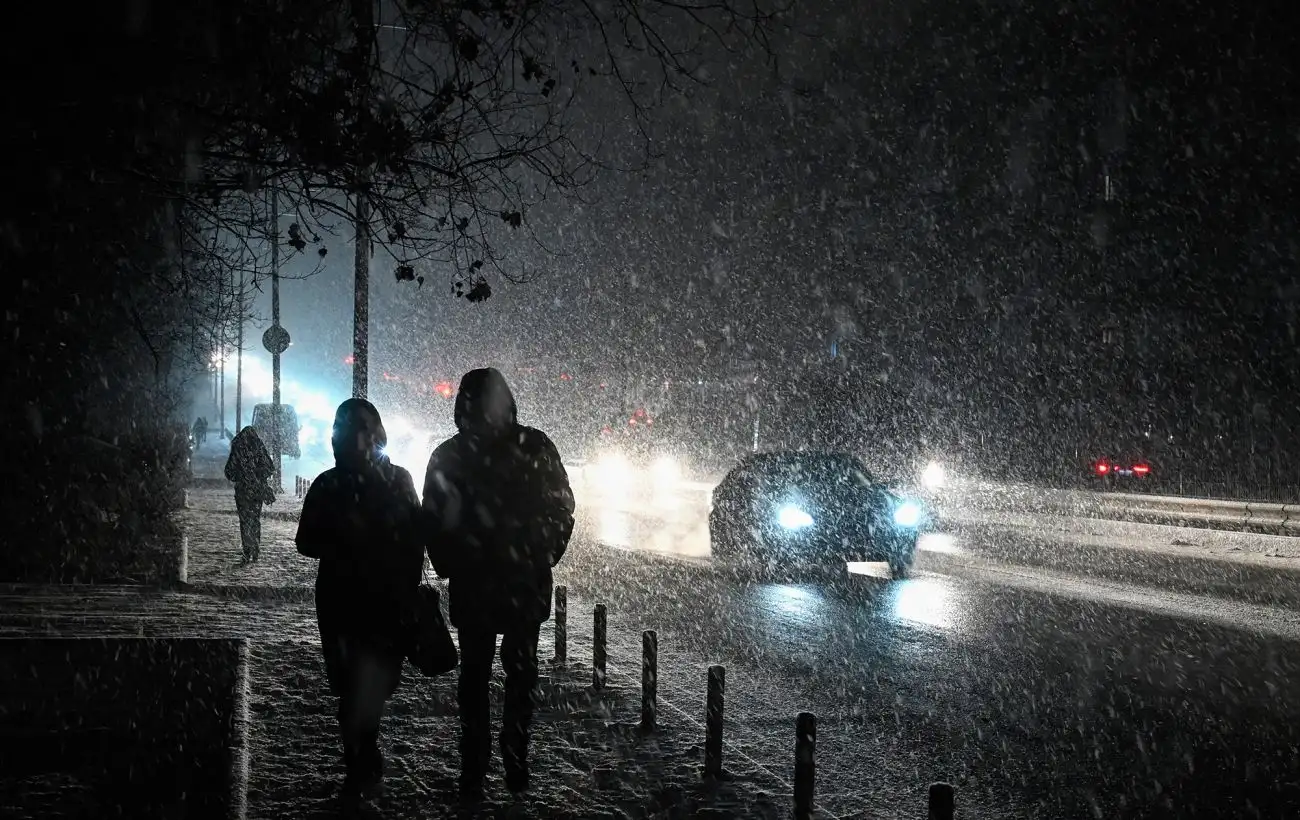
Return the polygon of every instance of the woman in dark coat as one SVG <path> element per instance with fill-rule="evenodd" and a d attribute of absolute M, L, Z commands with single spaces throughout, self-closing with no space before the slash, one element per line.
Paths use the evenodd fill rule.
<path fill-rule="evenodd" d="M 274 494 L 267 483 L 274 473 L 274 464 L 266 448 L 253 427 L 246 425 L 232 441 L 230 453 L 225 469 L 226 478 L 235 484 L 235 501 L 239 520 L 244 562 L 256 561 L 260 554 L 261 516 L 263 504 L 274 502 Z"/>
<path fill-rule="evenodd" d="M 346 771 L 345 796 L 360 796 L 379 785 L 383 775 L 383 759 L 377 743 L 383 707 L 398 685 L 404 652 L 403 625 L 419 586 L 424 564 L 423 543 L 419 527 L 419 500 L 409 471 L 392 464 L 383 454 L 386 436 L 378 410 L 365 400 L 348 399 L 336 411 L 332 440 L 336 466 L 314 480 L 305 500 L 296 537 L 298 552 L 320 560 L 316 586 L 316 604 L 319 629 L 330 689 L 339 697 L 339 717 Z"/>

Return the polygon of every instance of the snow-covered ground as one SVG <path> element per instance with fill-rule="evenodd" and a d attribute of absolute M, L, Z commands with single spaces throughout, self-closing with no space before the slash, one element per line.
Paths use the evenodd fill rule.
<path fill-rule="evenodd" d="M 628 636 L 610 635 L 610 676 L 603 691 L 591 689 L 591 638 L 574 629 L 569 638 L 570 663 L 560 667 L 544 662 L 532 742 L 533 790 L 515 800 L 497 783 L 490 783 L 487 802 L 472 809 L 471 816 L 607 818 L 658 817 L 788 817 L 792 796 L 784 783 L 737 748 L 724 753 L 727 777 L 717 784 L 701 778 L 703 690 L 687 694 L 662 683 L 659 732 L 644 736 L 639 730 L 639 648 Z M 0 635 L 59 634 L 155 637 L 181 635 L 243 635 L 252 640 L 249 818 L 335 816 L 342 771 L 335 727 L 335 701 L 326 691 L 312 604 L 224 600 L 210 595 L 125 588 L 9 588 L 0 591 Z M 455 804 L 455 777 L 458 767 L 455 674 L 429 680 L 408 667 L 384 721 L 382 742 L 390 772 L 385 794 L 371 805 L 375 816 L 390 818 L 450 817 L 469 810 Z M 554 656 L 550 628 L 544 630 L 541 657 Z M 694 701 L 699 721 L 677 706 Z M 498 711 L 501 686 L 499 671 L 492 688 Z"/>
<path fill-rule="evenodd" d="M 791 716 L 789 760 L 757 760 L 757 751 L 728 745 L 724 753 L 726 776 L 720 783 L 702 779 L 705 685 L 701 676 L 661 669 L 659 730 L 647 736 L 640 731 L 640 636 L 612 628 L 609 637 L 609 680 L 603 691 L 592 690 L 590 623 L 570 624 L 568 664 L 544 663 L 532 744 L 533 789 L 514 799 L 499 784 L 499 768 L 483 805 L 457 806 L 455 784 L 458 762 L 455 673 L 431 681 L 408 667 L 384 722 L 382 743 L 388 762 L 387 788 L 368 814 L 387 818 L 465 816 L 608 818 L 677 817 L 786 817 L 791 813 L 794 723 Z M 336 703 L 326 689 L 311 597 L 316 562 L 298 556 L 291 541 L 297 522 L 269 516 L 263 523 L 262 561 L 247 567 L 239 566 L 238 527 L 229 490 L 196 489 L 180 518 L 188 537 L 191 590 L 159 592 L 140 588 L 67 588 L 11 587 L 0 590 L 0 635 L 241 636 L 251 639 L 251 759 L 248 817 L 261 818 L 337 816 L 337 788 L 343 776 L 335 723 Z M 541 657 L 553 657 L 553 625 L 543 629 Z M 589 612 L 594 603 L 570 595 L 570 613 Z M 501 684 L 499 668 L 493 691 L 498 719 Z M 276 513 L 296 504 L 291 488 Z M 736 703 L 727 725 L 745 715 Z"/>

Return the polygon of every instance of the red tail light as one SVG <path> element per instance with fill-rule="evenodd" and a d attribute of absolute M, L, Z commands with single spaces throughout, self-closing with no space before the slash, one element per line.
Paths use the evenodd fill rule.
<path fill-rule="evenodd" d="M 1104 462 L 1100 462 L 1095 465 L 1095 469 L 1098 475 L 1106 475 L 1110 470 L 1110 465 Z"/>
<path fill-rule="evenodd" d="M 1150 473 L 1150 469 L 1149 465 L 1144 464 L 1140 464 L 1133 467 L 1133 472 L 1137 475 L 1146 475 Z"/>

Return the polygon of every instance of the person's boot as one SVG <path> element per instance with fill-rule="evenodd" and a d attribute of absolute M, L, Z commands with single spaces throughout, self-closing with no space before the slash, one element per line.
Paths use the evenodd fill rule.
<path fill-rule="evenodd" d="M 526 750 L 519 749 L 517 743 L 509 742 L 503 742 L 499 745 L 503 765 L 505 785 L 512 794 L 517 794 L 529 790 L 529 773 Z"/>
<path fill-rule="evenodd" d="M 344 756 L 346 771 L 343 787 L 344 801 L 353 802 L 374 797 L 381 788 L 383 763 L 377 744 L 365 740 L 354 743 L 346 743 Z"/>
<path fill-rule="evenodd" d="M 462 803 L 474 803 L 482 801 L 486 795 L 484 786 L 485 776 L 469 772 L 461 772 L 458 784 L 458 795 Z"/>

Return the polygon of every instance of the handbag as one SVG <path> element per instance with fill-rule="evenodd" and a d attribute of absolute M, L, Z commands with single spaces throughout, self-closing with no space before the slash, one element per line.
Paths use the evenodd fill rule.
<path fill-rule="evenodd" d="M 409 628 L 407 658 L 417 670 L 428 677 L 435 677 L 454 670 L 459 664 L 458 652 L 441 609 L 439 589 L 425 582 L 417 588 Z"/>

